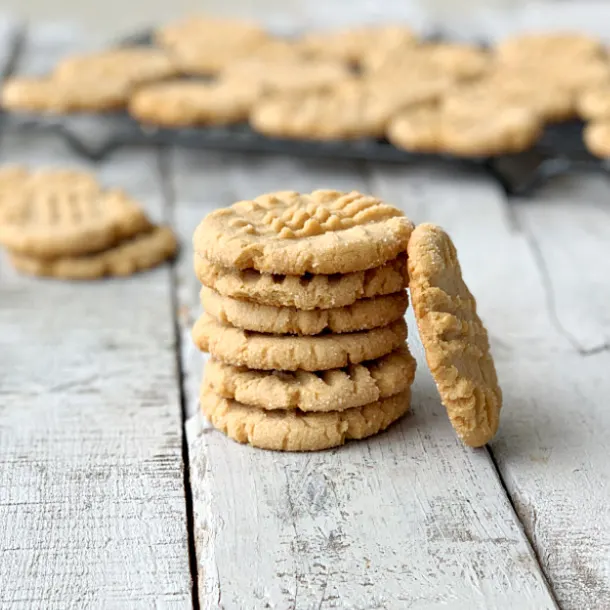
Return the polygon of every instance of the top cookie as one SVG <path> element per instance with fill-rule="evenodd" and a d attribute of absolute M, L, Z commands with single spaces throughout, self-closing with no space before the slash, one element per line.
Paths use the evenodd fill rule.
<path fill-rule="evenodd" d="M 476 311 L 476 302 L 463 280 L 455 248 L 449 236 L 440 228 L 429 224 L 422 224 L 414 230 L 408 245 L 408 263 L 412 303 L 427 361 L 454 429 L 466 444 L 473 447 L 482 446 L 494 436 L 498 427 L 502 396 L 489 346 L 487 333 Z"/>
<path fill-rule="evenodd" d="M 264 272 L 290 275 L 346 273 L 378 267 L 405 250 L 414 225 L 399 210 L 374 197 L 363 195 L 355 191 L 346 193 L 330 190 L 318 190 L 308 194 L 287 191 L 258 196 L 255 200 L 239 202 L 230 207 L 214 211 L 205 218 L 196 229 L 193 241 L 195 250 L 202 256 L 215 264 L 242 269 L 252 268 Z"/>
<path fill-rule="evenodd" d="M 116 190 L 103 191 L 92 176 L 84 172 L 70 171 L 40 171 L 25 176 L 10 192 L 3 195 L 4 203 L 0 212 L 0 242 L 14 253 L 46 258 L 84 254 L 99 251 L 150 227 L 150 223 L 142 209 L 123 192 Z"/>

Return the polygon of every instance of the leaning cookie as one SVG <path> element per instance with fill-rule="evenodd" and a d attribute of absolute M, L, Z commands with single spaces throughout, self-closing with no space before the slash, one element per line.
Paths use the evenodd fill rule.
<path fill-rule="evenodd" d="M 216 358 L 234 366 L 243 366 L 253 369 L 294 371 L 298 369 L 309 371 L 319 371 L 342 367 L 381 357 L 398 348 L 407 338 L 407 328 L 404 319 L 398 320 L 387 326 L 364 331 L 340 334 L 325 334 L 317 336 L 272 335 L 242 330 L 218 321 L 208 314 L 203 314 L 195 324 L 192 331 L 192 337 L 195 344 L 200 350 L 209 352 Z"/>
<path fill-rule="evenodd" d="M 220 209 L 208 214 L 196 229 L 193 240 L 194 249 L 203 257 L 215 264 L 238 269 L 250 269 L 277 274 L 302 275 L 306 273 L 323 274 L 349 273 L 380 266 L 404 252 L 413 226 L 400 210 L 377 198 L 356 192 L 347 193 L 330 190 L 318 190 L 308 194 L 286 191 L 262 195 L 252 200 L 239 202 L 227 208 Z"/>
<path fill-rule="evenodd" d="M 366 438 L 382 431 L 409 411 L 411 395 L 410 389 L 389 398 L 383 399 L 361 407 L 356 407 L 342 411 L 322 413 L 306 413 L 298 411 L 268 411 L 219 397 L 205 385 L 201 389 L 200 402 L 202 412 L 216 428 L 237 442 L 246 443 L 259 448 L 282 451 L 315 451 L 343 445 L 347 440 Z"/>
<path fill-rule="evenodd" d="M 360 331 L 388 325 L 403 316 L 408 304 L 408 297 L 405 291 L 369 299 L 361 299 L 348 306 L 322 310 L 321 309 L 305 311 L 290 307 L 275 307 L 224 296 L 205 286 L 201 290 L 201 302 L 205 311 L 223 323 L 247 330 L 264 333 L 279 334 L 318 335 L 324 332 L 342 333 Z"/>
<path fill-rule="evenodd" d="M 155 227 L 148 231 L 140 234 L 107 250 L 93 254 L 76 257 L 64 257 L 48 260 L 17 254 L 10 254 L 10 261 L 17 270 L 30 275 L 75 280 L 83 280 L 94 279 L 106 276 L 126 276 L 155 267 L 172 257 L 177 250 L 177 240 L 169 227 Z"/>
<path fill-rule="evenodd" d="M 305 412 L 318 412 L 339 411 L 368 404 L 403 392 L 412 385 L 417 364 L 405 344 L 389 354 L 378 359 L 350 365 L 345 368 L 316 372 L 298 370 L 293 372 L 263 371 L 233 366 L 212 358 L 205 365 L 204 380 L 217 395 L 248 405 L 270 410 L 283 410 L 298 409 Z"/>
<path fill-rule="evenodd" d="M 482 446 L 493 438 L 498 428 L 502 398 L 489 345 L 487 333 L 477 313 L 476 302 L 463 280 L 455 248 L 449 236 L 440 228 L 428 223 L 416 227 L 409 243 L 408 254 L 411 299 L 427 361 L 452 424 L 461 439 L 468 445 L 474 447 Z"/>

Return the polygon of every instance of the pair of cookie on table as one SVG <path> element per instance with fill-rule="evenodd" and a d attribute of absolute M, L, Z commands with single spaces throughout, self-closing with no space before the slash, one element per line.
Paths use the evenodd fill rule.
<path fill-rule="evenodd" d="M 214 426 L 235 440 L 265 449 L 300 451 L 324 449 L 376 434 L 408 412 L 416 366 L 406 343 L 407 329 L 403 316 L 408 303 L 405 287 L 410 286 L 414 309 L 429 364 L 454 427 L 467 445 L 480 447 L 496 433 L 502 400 L 485 330 L 476 313 L 476 303 L 463 282 L 455 250 L 448 236 L 440 228 L 425 224 L 415 228 L 402 212 L 378 199 L 355 192 L 317 191 L 310 194 L 278 191 L 210 213 L 194 232 L 195 272 L 202 283 L 201 298 L 205 311 L 193 328 L 193 340 L 200 350 L 212 353 L 205 368 L 200 397 L 202 411 Z"/>
<path fill-rule="evenodd" d="M 20 166 L 0 168 L 0 244 L 7 249 L 10 261 L 19 271 L 36 276 L 49 276 L 67 279 L 88 279 L 110 275 L 121 276 L 154 267 L 171 257 L 176 251 L 177 243 L 171 228 L 153 225 L 139 204 L 119 189 L 104 189 L 90 173 L 73 170 L 40 170 L 31 172 Z"/>

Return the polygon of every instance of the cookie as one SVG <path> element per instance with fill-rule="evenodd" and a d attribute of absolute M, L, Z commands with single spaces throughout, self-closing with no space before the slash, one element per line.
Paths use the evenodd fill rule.
<path fill-rule="evenodd" d="M 539 82 L 548 82 L 557 88 L 565 90 L 576 96 L 588 89 L 606 85 L 610 80 L 610 64 L 605 58 L 583 62 L 562 65 L 558 63 L 550 69 L 546 68 L 544 73 L 539 80 Z M 542 71 L 538 71 L 536 75 Z"/>
<path fill-rule="evenodd" d="M 585 90 L 577 97 L 577 110 L 580 117 L 587 120 L 610 119 L 610 83 L 609 83 Z"/>
<path fill-rule="evenodd" d="M 236 83 L 216 82 L 170 81 L 141 87 L 129 100 L 129 113 L 144 123 L 171 127 L 180 126 L 209 125 L 222 125 L 242 122 L 247 119 L 249 111 L 257 96 L 256 92 Z"/>
<path fill-rule="evenodd" d="M 478 109 L 485 113 L 492 112 L 496 106 L 516 106 L 525 108 L 532 111 L 543 120 L 551 122 L 563 121 L 572 118 L 575 110 L 573 96 L 565 89 L 552 83 L 545 83 L 542 87 L 538 79 L 525 77 L 519 70 L 500 70 L 473 84 L 459 87 L 444 96 L 441 103 L 443 113 L 448 116 L 459 118 L 465 114 L 470 115 Z"/>
<path fill-rule="evenodd" d="M 227 46 L 249 45 L 266 40 L 268 36 L 263 29 L 253 22 L 246 20 L 196 15 L 178 21 L 159 28 L 155 34 L 156 42 L 162 46 L 172 49 L 186 41 L 193 43 L 200 41 L 206 44 L 223 44 Z"/>
<path fill-rule="evenodd" d="M 416 35 L 409 27 L 402 25 L 391 25 L 387 26 L 365 26 L 333 31 L 312 32 L 303 36 L 299 42 L 300 47 L 306 54 L 318 57 L 326 57 L 352 63 L 358 63 L 372 50 L 381 45 L 385 48 L 407 48 L 417 43 Z"/>
<path fill-rule="evenodd" d="M 386 74 L 396 76 L 396 83 L 407 83 L 415 76 L 421 73 L 432 73 L 441 74 L 454 80 L 462 80 L 478 78 L 487 72 L 492 64 L 492 57 L 489 52 L 476 46 L 463 43 L 429 43 L 406 48 L 395 48 L 390 52 L 383 46 L 373 49 L 363 62 L 367 74 Z"/>
<path fill-rule="evenodd" d="M 529 148 L 535 143 L 542 133 L 543 123 L 539 116 L 529 108 L 504 104 L 499 101 L 496 105 L 462 106 L 460 112 L 454 106 L 450 114 L 436 107 L 414 108 L 398 115 L 388 126 L 387 137 L 395 146 L 411 151 L 434 153 L 446 152 L 456 156 L 478 157 L 520 152 Z"/>
<path fill-rule="evenodd" d="M 12 111 L 54 113 L 82 112 L 93 111 L 98 112 L 111 111 L 123 108 L 127 102 L 130 90 L 130 85 L 120 82 L 107 81 L 96 78 L 75 80 L 62 80 L 43 77 L 17 77 L 8 79 L 2 88 L 1 101 L 2 107 Z"/>
<path fill-rule="evenodd" d="M 438 107 L 425 105 L 420 107 L 415 107 L 398 115 L 389 123 L 386 134 L 389 141 L 397 147 L 408 151 L 428 153 L 434 153 L 441 152 L 443 148 L 441 119 Z"/>
<path fill-rule="evenodd" d="M 344 368 L 317 372 L 298 370 L 294 372 L 262 371 L 232 366 L 211 358 L 205 365 L 204 381 L 218 396 L 237 401 L 243 404 L 269 410 L 281 409 L 285 410 L 298 409 L 305 412 L 318 412 L 339 411 L 368 404 L 400 393 L 408 389 L 413 383 L 416 367 L 416 363 L 405 345 L 393 352 L 376 360 L 350 365 Z"/>
<path fill-rule="evenodd" d="M 490 108 L 488 112 L 474 112 L 474 107 L 460 117 L 444 119 L 442 126 L 442 134 L 443 150 L 457 156 L 470 156 L 475 157 L 517 153 L 531 148 L 542 134 L 543 122 L 535 112 L 526 107 L 508 105 L 499 105 L 495 108 Z"/>
<path fill-rule="evenodd" d="M 268 61 L 297 61 L 307 59 L 296 41 L 271 36 L 266 38 L 263 42 L 250 51 L 243 59 L 252 59 Z M 231 67 L 230 63 L 227 67 Z"/>
<path fill-rule="evenodd" d="M 310 371 L 319 371 L 342 367 L 381 357 L 398 348 L 406 340 L 407 328 L 404 319 L 398 320 L 387 326 L 365 331 L 333 335 L 327 334 L 311 337 L 306 336 L 272 335 L 247 331 L 230 326 L 219 321 L 204 313 L 194 325 L 192 334 L 195 345 L 202 351 L 209 352 L 216 358 L 234 366 L 245 366 L 251 369 L 293 371 L 299 369 Z"/>
<path fill-rule="evenodd" d="M 412 70 L 407 78 L 398 73 L 381 73 L 365 78 L 366 86 L 374 90 L 376 95 L 383 97 L 387 111 L 385 115 L 386 123 L 396 114 L 404 109 L 421 105 L 433 105 L 445 95 L 456 87 L 456 78 L 434 69 Z"/>
<path fill-rule="evenodd" d="M 408 248 L 408 262 L 412 303 L 427 361 L 452 424 L 462 441 L 472 447 L 482 446 L 493 438 L 498 428 L 502 396 L 489 346 L 487 333 L 477 313 L 476 302 L 463 280 L 455 248 L 449 236 L 440 228 L 429 224 L 422 224 L 414 230 Z"/>
<path fill-rule="evenodd" d="M 2 207 L 13 199 L 16 189 L 21 188 L 26 182 L 28 177 L 28 173 L 26 169 L 17 165 L 8 165 L 0 168 L 0 215 Z"/>
<path fill-rule="evenodd" d="M 588 150 L 597 157 L 602 158 L 610 158 L 610 120 L 606 119 L 592 122 L 586 125 L 583 134 L 583 139 Z"/>
<path fill-rule="evenodd" d="M 14 193 L 10 200 L 5 199 L 0 216 L 0 243 L 14 253 L 39 258 L 55 258 L 67 256 L 76 256 L 106 249 L 149 228 L 150 223 L 140 206 L 120 190 L 102 190 L 90 174 L 73 171 L 45 171 L 32 174 Z"/>
<path fill-rule="evenodd" d="M 253 200 L 240 202 L 208 214 L 196 229 L 193 240 L 194 250 L 214 264 L 241 269 L 254 269 L 264 272 L 293 275 L 346 273 L 378 267 L 405 251 L 413 226 L 400 210 L 374 197 L 361 194 L 355 191 L 348 193 L 331 190 L 317 190 L 309 194 L 286 191 L 262 195 Z"/>
<path fill-rule="evenodd" d="M 93 279 L 105 276 L 124 276 L 131 275 L 138 271 L 153 268 L 173 256 L 177 247 L 176 239 L 172 231 L 167 227 L 155 227 L 148 231 L 137 235 L 108 249 L 98 253 L 74 257 L 66 257 L 48 260 L 16 254 L 10 254 L 10 259 L 13 265 L 18 271 L 31 275 L 53 277 L 62 279 L 81 280 Z"/>
<path fill-rule="evenodd" d="M 341 83 L 354 77 L 345 65 L 336 61 L 319 59 L 306 61 L 301 59 L 279 58 L 271 60 L 258 57 L 254 57 L 232 63 L 223 71 L 222 78 L 230 82 L 234 82 L 263 94 L 278 92 L 294 94 L 312 91 L 322 91 L 331 89 Z"/>
<path fill-rule="evenodd" d="M 329 275 L 316 275 L 308 274 L 303 276 L 263 274 L 253 270 L 237 270 L 216 265 L 195 253 L 194 264 L 197 277 L 203 284 L 226 296 L 276 307 L 294 307 L 301 310 L 326 309 L 349 306 L 359 299 L 365 299 L 395 293 L 404 289 L 408 282 L 406 260 L 406 255 L 401 255 L 381 266 L 366 271 Z"/>
<path fill-rule="evenodd" d="M 237 442 L 246 443 L 259 448 L 282 451 L 315 451 L 343 445 L 347 440 L 366 438 L 382 431 L 405 414 L 410 408 L 411 392 L 407 390 L 394 396 L 363 406 L 336 412 L 320 413 L 305 413 L 298 411 L 268 411 L 219 397 L 204 385 L 200 395 L 200 405 L 203 413 L 216 428 Z"/>
<path fill-rule="evenodd" d="M 150 81 L 164 79 L 177 74 L 177 69 L 170 57 L 165 51 L 149 47 L 125 47 L 67 57 L 59 62 L 52 73 L 52 80 L 75 82 L 90 82 L 97 79 L 135 85 Z"/>
<path fill-rule="evenodd" d="M 604 52 L 603 46 L 599 40 L 591 36 L 579 33 L 566 31 L 558 31 L 546 33 L 528 33 L 512 36 L 497 44 L 495 48 L 495 55 L 498 61 L 505 63 L 529 65 L 535 62 L 548 61 L 553 61 L 559 64 L 563 63 L 567 60 L 581 60 L 591 58 L 595 59 L 603 56 Z"/>
<path fill-rule="evenodd" d="M 218 73 L 233 61 L 246 57 L 268 41 L 269 37 L 258 25 L 246 21 L 200 16 L 190 18 L 162 28 L 157 32 L 156 38 L 161 45 L 170 51 L 173 60 L 181 72 L 189 74 L 214 75 Z"/>
<path fill-rule="evenodd" d="M 403 316 L 408 304 L 408 297 L 405 291 L 369 299 L 361 299 L 348 306 L 322 310 L 301 310 L 290 307 L 275 307 L 224 296 L 205 286 L 201 290 L 201 302 L 205 311 L 222 322 L 242 329 L 264 333 L 278 334 L 317 335 L 324 332 L 342 333 L 360 331 L 388 325 Z"/>
<path fill-rule="evenodd" d="M 249 118 L 250 126 L 256 131 L 267 136 L 277 138 L 290 138 L 302 140 L 323 140 L 354 139 L 368 137 L 381 137 L 393 107 L 388 105 L 388 98 L 365 87 L 359 87 L 357 84 L 348 91 L 344 89 L 318 92 L 311 92 L 298 96 L 291 94 L 279 94 L 262 99 L 253 108 Z"/>

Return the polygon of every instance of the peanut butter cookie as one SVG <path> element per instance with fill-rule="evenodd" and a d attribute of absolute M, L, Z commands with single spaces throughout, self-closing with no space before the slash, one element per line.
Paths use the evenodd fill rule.
<path fill-rule="evenodd" d="M 408 282 L 406 260 L 406 254 L 401 255 L 377 268 L 344 274 L 322 275 L 309 274 L 302 276 L 261 273 L 251 269 L 237 270 L 213 264 L 199 255 L 194 254 L 194 266 L 197 277 L 203 284 L 226 296 L 276 307 L 294 307 L 301 310 L 324 309 L 349 306 L 359 299 L 369 299 L 373 297 L 399 292 L 407 286 Z"/>
<path fill-rule="evenodd" d="M 203 125 L 221 125 L 241 122 L 247 119 L 249 111 L 257 97 L 257 92 L 237 83 L 215 82 L 171 81 L 141 87 L 129 100 L 129 113 L 144 123 L 171 127 Z"/>
<path fill-rule="evenodd" d="M 259 448 L 282 451 L 315 451 L 339 446 L 352 439 L 361 439 L 377 434 L 404 415 L 410 408 L 411 393 L 409 389 L 397 395 L 374 402 L 370 404 L 341 411 L 322 413 L 305 413 L 297 410 L 283 411 L 269 411 L 246 405 L 220 397 L 204 385 L 200 395 L 200 404 L 203 413 L 216 428 L 237 442 L 246 443 Z"/>
<path fill-rule="evenodd" d="M 342 367 L 381 357 L 400 347 L 407 337 L 407 328 L 404 319 L 398 320 L 387 326 L 359 332 L 339 334 L 326 334 L 315 336 L 272 335 L 247 331 L 230 326 L 219 321 L 204 313 L 194 325 L 192 334 L 195 345 L 202 351 L 208 351 L 216 358 L 234 366 L 245 366 L 251 369 L 293 371 L 300 369 L 307 371 L 319 371 Z"/>
<path fill-rule="evenodd" d="M 344 333 L 365 330 L 388 325 L 403 316 L 408 304 L 408 297 L 405 291 L 369 299 L 361 299 L 348 306 L 322 310 L 301 310 L 291 307 L 275 307 L 224 296 L 205 286 L 201 290 L 201 303 L 206 311 L 221 322 L 247 330 L 264 333 L 279 334 L 318 335 L 323 332 Z"/>
<path fill-rule="evenodd" d="M 204 380 L 217 395 L 248 405 L 268 410 L 285 409 L 299 409 L 305 412 L 316 412 L 339 411 L 368 404 L 397 394 L 409 388 L 414 380 L 416 364 L 406 345 L 379 359 L 348 366 L 344 368 L 317 372 L 298 370 L 293 372 L 263 371 L 232 366 L 211 358 L 205 365 Z"/>
<path fill-rule="evenodd" d="M 477 313 L 476 302 L 463 280 L 455 248 L 449 236 L 440 228 L 429 224 L 416 226 L 409 243 L 408 258 L 411 298 L 427 361 L 452 424 L 461 439 L 468 445 L 474 447 L 482 446 L 493 438 L 498 428 L 502 396 L 489 346 L 487 333 Z"/>
<path fill-rule="evenodd" d="M 103 190 L 91 175 L 83 172 L 71 171 L 50 171 L 34 172 L 4 200 L 0 213 L 0 243 L 14 253 L 39 258 L 54 258 L 86 254 L 103 250 L 150 228 L 150 223 L 140 206 L 120 190 Z"/>
<path fill-rule="evenodd" d="M 45 276 L 63 279 L 80 280 L 96 279 L 105 276 L 127 276 L 143 270 L 153 268 L 173 256 L 177 247 L 176 238 L 169 227 L 153 227 L 151 230 L 141 233 L 102 252 L 74 257 L 64 257 L 46 260 L 19 254 L 10 254 L 10 259 L 15 268 L 23 273 L 36 276 Z"/>
<path fill-rule="evenodd" d="M 355 192 L 347 193 L 330 190 L 317 190 L 309 194 L 285 191 L 260 196 L 253 200 L 238 202 L 230 207 L 217 210 L 209 214 L 196 229 L 193 240 L 195 251 L 214 264 L 240 269 L 255 269 L 263 272 L 294 275 L 347 273 L 378 267 L 404 252 L 413 226 L 400 210 L 374 197 Z"/>

